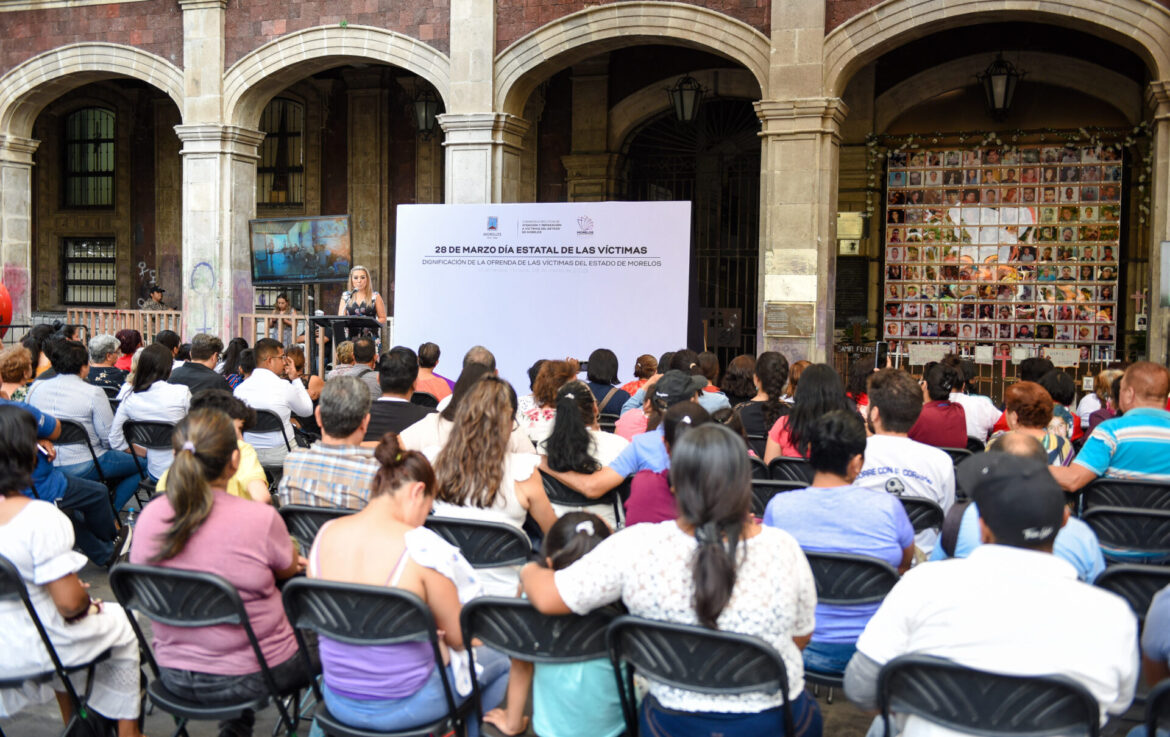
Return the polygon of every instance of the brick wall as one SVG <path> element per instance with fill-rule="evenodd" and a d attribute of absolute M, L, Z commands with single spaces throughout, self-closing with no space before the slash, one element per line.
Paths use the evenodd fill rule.
<path fill-rule="evenodd" d="M 81 42 L 106 42 L 130 45 L 160 56 L 181 67 L 183 63 L 182 20 L 178 3 L 173 0 L 150 0 L 143 2 L 0 13 L 0 26 L 3 30 L 3 41 L 0 45 L 0 75 L 35 55 L 55 48 Z"/>
<path fill-rule="evenodd" d="M 382 27 L 410 36 L 429 44 L 446 53 L 449 47 L 449 0 L 417 0 L 407 3 L 393 0 L 293 0 L 277 3 L 260 0 L 233 0 L 228 6 L 226 16 L 226 63 L 229 67 L 249 52 L 285 34 L 317 26 L 338 24 L 344 21 L 348 24 Z"/>
<path fill-rule="evenodd" d="M 883 2 L 883 0 L 826 0 L 826 32 L 831 31 L 853 17 Z M 1154 0 L 1161 5 L 1170 8 L 1170 0 Z"/>
<path fill-rule="evenodd" d="M 609 3 L 613 0 L 525 0 L 497 0 L 497 51 L 501 51 L 524 35 L 552 21 L 583 9 Z M 707 0 L 703 2 L 688 0 L 681 1 L 720 12 L 744 22 L 766 35 L 770 34 L 770 0 Z"/>

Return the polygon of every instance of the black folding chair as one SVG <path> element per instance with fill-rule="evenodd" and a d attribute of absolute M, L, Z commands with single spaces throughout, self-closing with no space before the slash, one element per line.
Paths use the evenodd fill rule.
<path fill-rule="evenodd" d="M 775 480 L 804 481 L 806 486 L 811 484 L 815 473 L 811 465 L 805 458 L 779 457 L 773 459 L 769 465 L 770 478 Z"/>
<path fill-rule="evenodd" d="M 462 608 L 461 627 L 465 643 L 477 638 L 486 645 L 513 658 L 534 663 L 576 663 L 608 657 L 606 630 L 615 615 L 602 609 L 583 616 L 574 615 L 552 616 L 539 613 L 527 600 L 512 598 L 482 597 L 473 600 Z M 474 698 L 478 707 L 482 707 L 479 684 L 473 680 Z M 471 655 L 474 669 L 474 652 L 469 648 Z"/>
<path fill-rule="evenodd" d="M 730 695 L 751 692 L 780 693 L 783 698 L 783 722 L 786 735 L 794 735 L 792 715 L 788 696 L 788 682 L 785 665 L 779 653 L 767 643 L 755 637 L 694 626 L 657 621 L 631 616 L 622 616 L 615 619 L 607 629 L 607 641 L 629 736 L 638 737 L 638 722 L 633 680 L 635 669 L 651 680 L 670 686 L 712 694 Z"/>
<path fill-rule="evenodd" d="M 815 552 L 805 550 L 805 555 L 812 571 L 816 587 L 818 603 L 847 606 L 880 603 L 899 580 L 899 575 L 896 569 L 887 562 L 868 556 L 841 553 Z M 832 703 L 833 688 L 843 688 L 843 673 L 832 673 L 815 671 L 805 667 L 805 679 L 810 683 L 829 687 L 828 702 Z"/>
<path fill-rule="evenodd" d="M 798 481 L 762 479 L 752 478 L 752 514 L 759 517 L 763 516 L 768 504 L 774 496 L 782 492 L 805 488 L 809 485 L 805 481 Z"/>
<path fill-rule="evenodd" d="M 620 418 L 618 415 L 610 413 L 599 413 L 599 426 L 602 431 L 612 433 L 615 431 L 617 422 Z"/>
<path fill-rule="evenodd" d="M 1085 512 L 1082 517 L 1096 534 L 1104 556 L 1108 562 L 1125 563 L 1142 556 L 1157 557 L 1165 556 L 1170 564 L 1170 511 L 1106 506 L 1096 506 Z"/>
<path fill-rule="evenodd" d="M 748 448 L 756 453 L 759 458 L 763 458 L 766 452 L 767 439 L 767 435 L 762 435 L 746 434 Z"/>
<path fill-rule="evenodd" d="M 110 398 L 109 401 L 110 407 L 112 412 L 116 414 L 121 403 L 121 400 L 116 398 Z"/>
<path fill-rule="evenodd" d="M 120 387 L 115 387 L 102 385 L 101 387 L 108 399 L 112 400 L 117 398 L 117 397 L 120 392 Z"/>
<path fill-rule="evenodd" d="M 541 472 L 543 487 L 550 502 L 558 505 L 572 507 L 585 507 L 603 504 L 608 504 L 613 507 L 615 520 L 619 522 L 623 519 L 622 500 L 616 487 L 600 497 L 592 499 L 573 489 L 551 475 Z"/>
<path fill-rule="evenodd" d="M 1135 508 L 1139 509 L 1170 510 L 1170 484 L 1162 484 L 1143 481 L 1123 479 L 1097 478 L 1081 490 L 1080 509 L 1082 513 L 1099 506 Z"/>
<path fill-rule="evenodd" d="M 473 568 L 489 568 L 523 564 L 528 562 L 533 552 L 531 540 L 519 529 L 507 524 L 430 515 L 424 525 L 458 548 Z"/>
<path fill-rule="evenodd" d="M 0 689 L 20 689 L 25 682 L 48 682 L 55 676 L 64 688 L 72 707 L 72 716 L 62 734 L 90 737 L 112 737 L 113 731 L 107 728 L 103 717 L 89 710 L 88 703 L 94 683 L 94 669 L 96 664 L 107 659 L 110 654 L 109 649 L 87 662 L 67 666 L 61 661 L 30 598 L 26 585 L 19 571 L 7 558 L 0 556 L 0 601 L 20 601 L 31 619 L 54 667 L 50 671 L 17 675 L 0 679 Z M 87 673 L 85 694 L 79 695 L 68 676 L 82 671 Z"/>
<path fill-rule="evenodd" d="M 275 433 L 279 432 L 286 446 L 286 449 L 291 451 L 292 445 L 287 433 L 283 420 L 274 412 L 270 410 L 259 409 L 255 409 L 256 417 L 256 424 L 248 431 L 254 433 Z"/>
<path fill-rule="evenodd" d="M 333 640 L 352 645 L 386 645 L 419 642 L 430 643 L 443 687 L 448 712 L 439 720 L 405 729 L 383 732 L 352 727 L 341 722 L 328 711 L 316 680 L 311 683 L 317 702 L 315 718 L 326 733 L 332 737 L 420 737 L 424 735 L 464 734 L 468 716 L 478 708 L 476 692 L 461 704 L 456 702 L 455 693 L 444 668 L 434 618 L 426 603 L 413 593 L 399 589 L 305 578 L 288 581 L 282 592 L 285 611 L 294 629 L 302 659 L 306 667 L 310 666 L 303 630 L 308 629 Z"/>
<path fill-rule="evenodd" d="M 915 532 L 918 533 L 928 529 L 941 530 L 945 518 L 945 514 L 939 505 L 934 501 L 919 497 L 896 495 L 903 506 Z"/>
<path fill-rule="evenodd" d="M 1028 676 L 1011 676 L 989 673 L 965 667 L 945 659 L 923 655 L 903 655 L 885 664 L 879 673 L 878 692 L 881 713 L 885 722 L 886 734 L 890 734 L 890 713 L 915 715 L 937 725 L 969 734 L 1037 737 L 1041 735 L 1083 735 L 1095 737 L 1099 734 L 1099 707 L 1091 693 L 1079 683 L 1060 675 Z"/>
<path fill-rule="evenodd" d="M 1170 723 L 1170 678 L 1158 683 L 1148 694 L 1145 714 L 1146 734 L 1150 737 L 1154 737 L 1157 728 Z"/>
<path fill-rule="evenodd" d="M 748 455 L 753 480 L 754 479 L 769 480 L 772 478 L 768 466 L 758 457 Z"/>
<path fill-rule="evenodd" d="M 1097 587 L 1113 592 L 1124 598 L 1131 607 L 1138 619 L 1139 623 L 1143 623 L 1153 597 L 1163 588 L 1170 585 L 1170 567 L 1151 565 L 1127 564 L 1118 564 L 1106 568 L 1093 583 Z"/>
<path fill-rule="evenodd" d="M 146 449 L 167 451 L 172 450 L 172 438 L 174 427 L 172 423 L 131 421 L 127 420 L 122 427 L 126 441 L 131 445 L 131 454 L 134 460 L 141 480 L 135 490 L 135 498 L 141 508 L 145 503 L 139 492 L 147 492 L 147 501 L 156 493 L 156 483 L 147 473 L 145 459 L 134 450 L 135 445 Z"/>
<path fill-rule="evenodd" d="M 284 694 L 280 693 L 253 629 L 239 593 L 231 583 L 216 574 L 145 565 L 121 563 L 110 569 L 110 585 L 119 603 L 129 612 L 139 612 L 152 621 L 175 627 L 194 628 L 229 625 L 242 627 L 259 665 L 268 693 L 258 698 L 231 702 L 209 703 L 188 700 L 171 693 L 163 683 L 150 643 L 133 615 L 129 619 L 153 675 L 146 694 L 154 705 L 176 718 L 176 729 L 172 736 L 187 735 L 187 721 L 224 720 L 239 718 L 246 712 L 263 710 L 270 700 L 274 702 L 283 725 L 294 736 L 298 721 L 295 709 L 290 713 L 282 701 Z"/>
<path fill-rule="evenodd" d="M 961 448 L 943 447 L 938 448 L 947 453 L 951 458 L 954 465 L 957 465 L 967 458 L 971 457 L 973 455 L 971 450 L 966 447 Z"/>
<path fill-rule="evenodd" d="M 93 446 L 87 431 L 81 424 L 70 420 L 58 419 L 60 427 L 60 435 L 54 442 L 57 446 L 84 445 L 89 453 L 100 482 L 107 487 L 112 507 L 116 518 L 119 512 L 116 506 L 115 486 L 107 480 L 99 464 L 98 456 Z"/>
<path fill-rule="evenodd" d="M 968 436 L 966 446 L 966 448 L 972 455 L 985 451 L 986 445 L 984 441 L 978 438 Z"/>
<path fill-rule="evenodd" d="M 435 408 L 438 406 L 439 400 L 433 395 L 429 393 L 416 391 L 411 396 L 410 403 L 420 406 L 430 408 Z"/>
<path fill-rule="evenodd" d="M 285 523 L 291 536 L 297 541 L 303 554 L 307 555 L 312 546 L 316 536 L 322 526 L 330 520 L 354 514 L 357 510 L 344 508 L 322 507 L 303 505 L 284 505 L 277 510 Z"/>

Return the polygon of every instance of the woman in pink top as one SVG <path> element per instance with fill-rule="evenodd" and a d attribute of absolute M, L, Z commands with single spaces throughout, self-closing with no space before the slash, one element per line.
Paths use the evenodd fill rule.
<path fill-rule="evenodd" d="M 856 405 L 847 397 L 840 378 L 833 368 L 825 364 L 813 364 L 804 369 L 796 389 L 794 406 L 790 414 L 780 417 L 769 431 L 764 461 L 769 464 L 776 457 L 807 457 L 808 445 L 812 427 L 816 420 L 834 409 L 845 409 L 856 411 Z"/>
<path fill-rule="evenodd" d="M 305 560 L 296 553 L 283 520 L 273 507 L 226 494 L 226 486 L 240 464 L 236 433 L 230 417 L 216 410 L 206 409 L 193 412 L 176 426 L 172 440 L 175 456 L 169 472 L 165 496 L 156 497 L 140 514 L 130 553 L 130 562 L 213 573 L 226 579 L 239 591 L 251 624 L 278 688 L 285 693 L 308 685 L 308 677 L 300 663 L 294 633 L 286 617 L 275 582 L 303 571 Z M 153 623 L 153 648 L 165 687 L 180 697 L 205 704 L 259 697 L 268 693 L 256 658 L 242 627 L 227 625 L 190 629 L 157 623 Z M 220 735 L 251 735 L 255 715 L 248 711 L 242 718 L 220 723 Z"/>

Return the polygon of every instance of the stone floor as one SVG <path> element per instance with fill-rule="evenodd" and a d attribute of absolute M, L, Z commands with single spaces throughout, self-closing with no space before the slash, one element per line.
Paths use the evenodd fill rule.
<path fill-rule="evenodd" d="M 872 719 L 853 706 L 839 692 L 835 694 L 832 705 L 827 702 L 826 693 L 822 690 L 818 699 L 823 716 L 825 737 L 864 737 Z M 24 711 L 12 719 L 0 720 L 0 728 L 7 737 L 59 737 L 62 726 L 55 702 Z M 104 571 L 90 565 L 81 574 L 83 579 L 91 584 L 92 595 L 110 601 L 114 600 Z M 165 737 L 174 731 L 174 722 L 169 716 L 156 711 L 147 716 L 144 733 L 150 737 Z M 1118 737 L 1125 734 L 1140 718 L 1141 709 L 1135 706 L 1126 716 L 1133 719 L 1114 720 L 1104 732 L 1104 737 Z M 276 710 L 270 707 L 258 715 L 255 737 L 264 737 L 272 733 L 276 723 Z M 190 737 L 216 737 L 217 731 L 213 723 L 192 723 L 188 729 Z M 497 737 L 498 733 L 490 725 L 483 732 L 491 737 Z M 307 725 L 297 732 L 303 737 L 308 734 Z"/>

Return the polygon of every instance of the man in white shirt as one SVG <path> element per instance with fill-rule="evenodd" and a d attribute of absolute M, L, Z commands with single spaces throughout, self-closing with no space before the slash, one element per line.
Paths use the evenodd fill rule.
<path fill-rule="evenodd" d="M 967 393 L 974 375 L 974 364 L 952 354 L 943 359 L 943 363 L 952 366 L 960 375 L 960 382 L 950 394 L 949 401 L 963 407 L 965 414 L 968 438 L 976 438 L 985 443 L 1002 413 L 987 396 Z"/>
<path fill-rule="evenodd" d="M 867 425 L 871 434 L 867 441 L 862 469 L 854 483 L 867 488 L 882 490 L 898 495 L 925 498 L 936 502 L 945 513 L 955 502 L 955 484 L 953 460 L 943 450 L 909 439 L 908 432 L 917 420 L 923 405 L 923 390 L 910 375 L 898 369 L 883 369 L 873 374 L 868 383 Z M 935 530 L 925 530 L 916 534 L 915 543 L 928 556 L 933 549 L 938 536 Z"/>
<path fill-rule="evenodd" d="M 1116 595 L 1078 581 L 1073 566 L 1052 554 L 1054 538 L 1069 517 L 1063 493 L 1042 461 L 997 452 L 971 460 L 981 465 L 971 492 L 979 507 L 982 544 L 965 559 L 921 565 L 907 572 L 882 603 L 857 642 L 857 650 L 845 673 L 845 692 L 863 710 L 877 707 L 877 681 L 880 668 L 892 659 L 910 653 L 942 657 L 971 668 L 1007 675 L 1062 675 L 1080 682 L 1098 700 L 1102 724 L 1108 715 L 1125 713 L 1133 698 L 1138 673 L 1137 622 L 1127 603 Z M 901 737 L 945 737 L 961 734 L 916 716 L 900 716 Z"/>
<path fill-rule="evenodd" d="M 240 383 L 234 391 L 235 396 L 256 410 L 267 410 L 276 413 L 283 423 L 285 435 L 278 432 L 244 432 L 244 440 L 254 446 L 262 466 L 281 466 L 288 452 L 284 437 L 292 444 L 294 433 L 290 420 L 290 415 L 311 416 L 314 410 L 312 402 L 291 359 L 286 356 L 282 344 L 270 338 L 264 338 L 257 341 L 253 349 L 257 367 L 249 378 Z"/>

